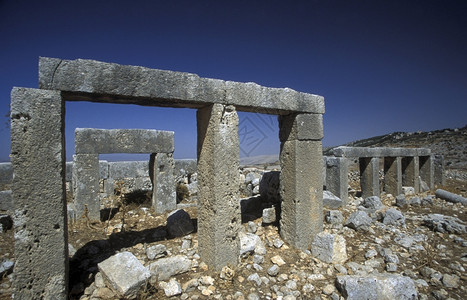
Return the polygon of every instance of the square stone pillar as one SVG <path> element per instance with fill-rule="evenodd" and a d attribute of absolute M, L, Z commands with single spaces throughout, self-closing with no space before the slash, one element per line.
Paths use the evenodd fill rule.
<path fill-rule="evenodd" d="M 326 157 L 326 189 L 331 192 L 342 200 L 343 207 L 348 203 L 348 162 L 346 158 L 338 157 Z"/>
<path fill-rule="evenodd" d="M 234 106 L 227 106 L 220 104 L 214 104 L 197 110 L 198 144 L 198 193 L 199 197 L 198 220 L 198 231 L 199 253 L 202 260 L 217 271 L 229 264 L 233 266 L 237 265 L 240 247 L 238 234 L 240 229 L 241 219 L 239 196 L 239 151 L 238 116 Z"/>
<path fill-rule="evenodd" d="M 433 159 L 433 155 L 429 155 L 431 156 L 420 156 L 419 159 L 419 166 L 417 166 L 417 171 L 419 171 L 419 174 L 422 180 L 426 182 L 430 189 L 434 189 L 434 172 Z"/>
<path fill-rule="evenodd" d="M 291 114 L 279 117 L 279 124 L 280 128 L 279 135 L 281 142 L 280 161 L 281 167 L 280 182 L 281 208 L 280 233 L 283 239 L 295 247 L 304 250 L 309 248 L 314 237 L 323 230 L 323 178 L 322 174 L 323 164 L 322 147 L 321 140 L 323 135 L 321 114 Z"/>
<path fill-rule="evenodd" d="M 445 175 L 445 167 L 444 156 L 442 155 L 434 155 L 432 156 L 433 164 L 433 172 L 434 176 L 433 177 L 434 185 L 438 185 L 443 186 L 446 184 Z M 423 161 L 423 157 L 420 157 L 420 165 L 422 166 Z M 423 181 L 423 175 L 421 170 L 421 175 Z"/>
<path fill-rule="evenodd" d="M 365 157 L 359 158 L 360 176 L 360 182 L 362 193 L 362 197 L 364 198 L 372 196 L 380 196 L 379 171 L 379 157 Z"/>
<path fill-rule="evenodd" d="M 176 190 L 174 174 L 174 162 L 172 153 L 153 153 L 150 157 L 150 172 L 152 172 L 153 186 L 152 206 L 157 214 L 163 214 L 164 212 L 176 209 L 177 204 L 176 201 Z"/>
<path fill-rule="evenodd" d="M 395 196 L 402 194 L 402 172 L 401 157 L 384 157 L 384 191 L 391 194 Z"/>
<path fill-rule="evenodd" d="M 415 194 L 419 192 L 419 157 L 415 156 L 416 157 L 403 157 L 402 160 L 402 182 L 403 186 L 407 186 L 414 187 Z"/>
<path fill-rule="evenodd" d="M 66 168 L 65 164 L 64 105 L 60 92 L 56 91 L 19 88 L 13 88 L 11 95 L 11 160 L 14 172 L 12 191 L 12 196 L 14 208 L 15 256 L 13 291 L 15 299 L 67 299 L 68 275 L 68 248 L 65 177 Z"/>
<path fill-rule="evenodd" d="M 100 200 L 99 193 L 100 189 L 99 184 L 99 154 L 77 154 L 73 156 L 74 165 L 73 170 L 74 205 L 75 205 L 77 217 L 80 218 L 87 214 L 90 220 L 96 221 L 100 221 Z"/>

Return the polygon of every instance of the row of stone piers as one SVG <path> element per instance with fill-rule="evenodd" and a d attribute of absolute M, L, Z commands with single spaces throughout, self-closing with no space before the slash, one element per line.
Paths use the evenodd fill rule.
<path fill-rule="evenodd" d="M 349 159 L 358 159 L 362 197 L 379 196 L 382 191 L 395 195 L 403 193 L 402 186 L 409 186 L 414 188 L 415 193 L 420 192 L 422 183 L 425 183 L 429 189 L 433 189 L 435 184 L 444 184 L 444 165 L 442 156 L 432 154 L 430 149 L 426 148 L 399 148 L 379 147 L 375 148 L 357 147 L 338 147 L 333 150 L 335 157 L 325 157 L 326 175 L 326 188 L 345 202 L 348 200 L 348 169 Z M 384 175 L 381 183 L 380 178 L 381 162 Z"/>

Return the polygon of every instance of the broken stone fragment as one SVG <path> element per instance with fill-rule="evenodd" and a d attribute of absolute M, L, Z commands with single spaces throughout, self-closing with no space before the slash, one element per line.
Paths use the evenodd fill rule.
<path fill-rule="evenodd" d="M 142 265 L 136 257 L 131 252 L 121 252 L 105 260 L 98 264 L 98 268 L 102 275 L 104 280 L 108 286 L 122 297 L 129 299 L 133 299 L 136 298 L 138 292 L 149 278 L 151 275 L 148 269 Z"/>
<path fill-rule="evenodd" d="M 317 258 L 327 263 L 335 263 L 339 264 L 344 263 L 347 259 L 346 247 L 346 243 L 345 239 L 341 236 L 336 234 L 331 234 L 326 232 L 322 232 L 317 235 L 312 243 L 311 250 L 312 254 Z"/>
<path fill-rule="evenodd" d="M 149 265 L 149 270 L 152 276 L 155 276 L 158 281 L 164 281 L 175 275 L 180 274 L 187 272 L 191 270 L 192 262 L 187 256 L 183 255 L 178 255 L 166 258 L 162 258 Z"/>

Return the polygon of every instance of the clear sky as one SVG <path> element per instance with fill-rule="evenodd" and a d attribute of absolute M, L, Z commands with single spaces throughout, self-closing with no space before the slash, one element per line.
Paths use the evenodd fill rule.
<path fill-rule="evenodd" d="M 206 77 L 245 82 L 253 82 L 270 87 L 287 87 L 303 92 L 325 96 L 326 112 L 324 116 L 324 146 L 330 146 L 396 131 L 423 131 L 467 126 L 467 0 L 391 0 L 251 1 L 159 1 L 119 0 L 103 1 L 0 0 L 0 161 L 9 161 L 10 135 L 7 125 L 11 90 L 13 86 L 38 88 L 38 56 L 68 59 L 82 58 L 162 69 L 194 73 Z M 175 131 L 175 158 L 196 158 L 196 110 L 173 109 L 79 102 L 66 102 L 66 148 L 68 161 L 74 151 L 74 128 L 79 127 L 110 128 L 143 128 Z M 241 113 L 240 121 L 241 156 L 279 153 L 277 120 L 275 116 Z"/>

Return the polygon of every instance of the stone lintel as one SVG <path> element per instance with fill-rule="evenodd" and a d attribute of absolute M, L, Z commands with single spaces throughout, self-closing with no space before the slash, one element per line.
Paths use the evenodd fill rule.
<path fill-rule="evenodd" d="M 288 88 L 272 88 L 261 86 L 255 83 L 243 83 L 200 77 L 194 74 L 154 69 L 81 59 L 69 60 L 41 57 L 39 61 L 39 85 L 41 89 L 58 90 L 63 91 L 65 100 L 70 100 L 121 103 L 129 103 L 141 105 L 198 108 L 213 104 L 234 105 L 239 110 L 251 112 L 278 114 L 287 114 L 291 112 L 316 113 L 324 114 L 324 100 L 322 96 L 299 92 Z"/>
<path fill-rule="evenodd" d="M 342 146 L 334 149 L 333 152 L 335 156 L 340 157 L 392 157 L 415 156 L 425 156 L 431 154 L 431 150 L 427 148 L 401 148 L 379 147 L 372 148 L 364 147 L 348 147 Z"/>
<path fill-rule="evenodd" d="M 131 153 L 168 153 L 174 151 L 174 131 L 169 131 L 138 129 L 106 129 L 84 128 L 75 128 L 75 153 L 78 154 Z"/>
<path fill-rule="evenodd" d="M 12 188 L 12 198 L 14 207 L 15 257 L 13 292 L 16 299 L 66 299 L 68 295 L 68 240 L 65 187 L 64 110 L 64 104 L 60 92 L 25 88 L 13 88 L 11 95 L 11 159 L 14 174 Z"/>

